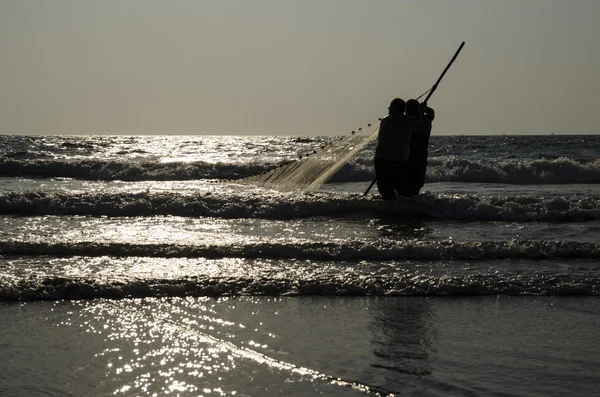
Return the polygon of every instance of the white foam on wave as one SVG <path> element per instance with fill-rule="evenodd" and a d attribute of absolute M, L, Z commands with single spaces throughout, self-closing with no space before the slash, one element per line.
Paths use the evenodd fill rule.
<path fill-rule="evenodd" d="M 474 260 L 522 258 L 537 260 L 544 259 L 577 258 L 600 259 L 600 244 L 583 243 L 570 241 L 538 241 L 522 240 L 500 241 L 468 241 L 464 242 L 446 241 L 426 241 L 415 239 L 396 241 L 383 240 L 378 242 L 357 239 L 343 242 L 324 243 L 311 241 L 292 241 L 255 242 L 248 244 L 198 244 L 194 245 L 172 244 L 138 244 L 79 242 L 32 242 L 4 241 L 0 246 L 0 254 L 9 255 L 31 255 L 80 256 L 97 257 L 101 256 L 195 258 L 273 258 L 278 259 L 354 261 L 367 260 L 387 261 L 394 260 Z"/>
<path fill-rule="evenodd" d="M 37 192 L 11 192 L 0 194 L 0 214 L 40 215 L 85 215 L 140 216 L 171 215 L 192 217 L 286 219 L 320 216 L 361 216 L 371 218 L 381 216 L 405 216 L 409 218 L 476 221 L 480 220 L 528 222 L 532 221 L 549 222 L 559 221 L 568 222 L 600 220 L 600 197 L 565 196 L 543 197 L 527 195 L 523 196 L 491 196 L 468 194 L 425 194 L 412 198 L 405 198 L 392 201 L 385 201 L 357 194 L 339 193 L 322 193 L 306 194 L 284 193 L 265 190 L 237 189 L 235 185 L 222 185 L 211 191 L 195 194 L 159 193 L 146 192 L 130 193 L 95 193 Z"/>
<path fill-rule="evenodd" d="M 585 183 L 600 183 L 600 160 L 588 161 L 580 161 L 562 157 L 557 159 L 515 160 L 500 160 L 496 159 L 484 160 L 478 160 L 453 157 L 444 159 L 433 159 L 428 163 L 427 182 L 440 182 L 444 181 L 502 183 L 519 184 L 562 184 Z"/>
<path fill-rule="evenodd" d="M 268 295 L 272 296 L 319 295 L 362 296 L 368 295 L 415 296 L 471 296 L 496 294 L 517 295 L 557 295 L 600 296 L 600 279 L 596 276 L 564 275 L 560 276 L 516 275 L 492 275 L 438 276 L 407 272 L 408 273 L 382 276 L 374 275 L 347 274 L 343 277 L 269 278 L 186 277 L 171 279 L 100 278 L 88 277 L 36 276 L 18 280 L 0 276 L 0 301 L 8 301 L 107 298 L 111 299 L 157 297 Z"/>
<path fill-rule="evenodd" d="M 87 180 L 119 180 L 132 181 L 155 180 L 184 180 L 203 179 L 234 180 L 265 172 L 283 163 L 264 163 L 255 161 L 243 163 L 177 162 L 143 161 L 57 160 L 42 160 L 0 159 L 0 176 L 41 178 L 60 177 L 77 178 Z M 430 157 L 426 182 L 466 182 L 524 184 L 600 184 L 600 160 L 580 160 L 563 157 L 555 159 L 478 159 L 450 156 L 450 157 Z M 371 158 L 358 157 L 346 164 L 331 178 L 330 182 L 355 182 L 371 180 L 375 177 Z"/>
<path fill-rule="evenodd" d="M 580 160 L 563 157 L 555 159 L 479 159 L 452 156 L 448 157 L 430 157 L 428 164 L 426 183 L 441 182 L 463 182 L 486 183 L 525 184 L 600 184 L 600 160 Z M 372 159 L 366 158 L 358 158 L 343 167 L 330 181 L 335 182 L 352 182 L 372 180 L 375 176 L 373 170 Z"/>
<path fill-rule="evenodd" d="M 235 179 L 251 174 L 265 171 L 273 167 L 273 164 L 253 162 L 240 164 L 236 163 L 216 163 L 201 161 L 190 162 L 134 161 L 82 160 L 71 160 L 57 159 L 49 161 L 39 160 L 0 159 L 0 176 L 40 178 L 64 177 L 88 180 L 103 180 L 107 181 L 118 180 L 129 181 L 162 180 Z"/>

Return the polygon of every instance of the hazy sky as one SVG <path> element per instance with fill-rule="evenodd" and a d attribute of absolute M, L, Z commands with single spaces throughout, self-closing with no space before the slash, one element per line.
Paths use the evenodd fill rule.
<path fill-rule="evenodd" d="M 467 44 L 429 102 L 436 110 L 435 134 L 495 134 L 600 133 L 600 22 L 600 0 L 135 0 L 0 0 L 0 134 L 208 134 L 343 135 L 386 114 L 388 102 L 395 97 L 414 98 L 431 87 L 463 40 Z"/>

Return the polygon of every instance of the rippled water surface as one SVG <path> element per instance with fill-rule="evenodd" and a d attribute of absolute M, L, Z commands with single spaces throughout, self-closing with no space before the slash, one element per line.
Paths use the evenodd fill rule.
<path fill-rule="evenodd" d="M 125 395 L 238 396 L 279 395 L 306 396 L 321 394 L 333 396 L 388 395 L 493 395 L 593 396 L 597 389 L 598 346 L 594 329 L 600 326 L 598 306 L 595 298 L 480 297 L 467 299 L 378 297 L 347 298 L 317 296 L 300 298 L 279 297 L 213 298 L 165 298 L 48 302 L 31 302 L 24 304 L 3 304 L 0 308 L 11 325 L 3 321 L 0 327 L 4 341 L 0 377 L 0 390 L 8 395 L 91 396 Z"/>
<path fill-rule="evenodd" d="M 383 202 L 375 191 L 362 195 L 373 177 L 372 147 L 366 148 L 315 193 L 280 192 L 273 188 L 239 184 L 238 179 L 267 170 L 314 150 L 333 139 L 316 137 L 0 137 L 0 333 L 0 396 L 50 395 L 123 396 L 401 395 L 430 396 L 593 396 L 600 386 L 597 334 L 600 283 L 600 138 L 596 136 L 495 137 L 432 137 L 426 186 L 421 196 Z"/>

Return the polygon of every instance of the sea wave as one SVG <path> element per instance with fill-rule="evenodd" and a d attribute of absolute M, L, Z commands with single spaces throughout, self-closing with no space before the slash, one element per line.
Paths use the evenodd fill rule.
<path fill-rule="evenodd" d="M 167 215 L 193 217 L 280 219 L 343 216 L 385 217 L 394 216 L 422 219 L 530 222 L 569 222 L 592 221 L 600 219 L 600 197 L 586 196 L 549 197 L 525 196 L 492 196 L 465 194 L 423 194 L 416 197 L 387 201 L 355 194 L 331 193 L 300 194 L 294 193 L 289 194 L 272 192 L 237 194 L 217 193 L 189 194 L 144 192 L 132 193 L 77 193 L 41 192 L 9 192 L 0 194 L 0 214 L 15 215 L 37 215 L 146 216 Z"/>
<path fill-rule="evenodd" d="M 246 176 L 266 171 L 273 168 L 274 164 L 264 164 L 256 163 L 248 164 L 197 162 L 126 161 L 86 160 L 26 160 L 5 158 L 0 160 L 0 176 L 9 177 L 44 178 L 60 177 L 87 180 L 102 180 L 109 181 L 113 180 L 132 181 L 155 180 L 163 181 L 168 180 L 225 179 L 236 179 Z"/>
<path fill-rule="evenodd" d="M 420 276 L 410 273 L 405 275 L 377 276 L 347 275 L 343 277 L 320 277 L 304 279 L 276 278 L 190 277 L 171 279 L 145 279 L 127 278 L 101 279 L 93 277 L 33 276 L 24 279 L 0 279 L 0 301 L 48 300 L 69 299 L 172 297 L 199 296 L 265 296 L 329 295 L 352 296 L 470 296 L 498 294 L 511 295 L 557 295 L 600 296 L 600 278 L 591 276 L 566 275 L 536 276 L 479 275 L 459 276 Z"/>
<path fill-rule="evenodd" d="M 543 159 L 529 160 L 469 160 L 454 157 L 449 159 L 431 161 L 427 176 L 429 182 L 453 181 L 468 182 L 525 184 L 561 184 L 584 183 L 600 183 L 600 160 L 588 161 L 575 160 L 563 157 L 550 160 Z"/>
<path fill-rule="evenodd" d="M 600 160 L 577 160 L 564 157 L 553 159 L 511 159 L 507 160 L 491 159 L 486 160 L 452 156 L 448 157 L 434 157 L 429 159 L 426 179 L 426 183 L 445 182 L 486 183 L 527 184 L 600 184 Z M 371 159 L 359 158 L 347 164 L 330 180 L 334 182 L 354 182 L 372 180 L 374 176 Z"/>
<path fill-rule="evenodd" d="M 383 261 L 396 260 L 476 260 L 525 258 L 534 260 L 549 259 L 572 259 L 576 258 L 595 259 L 600 258 L 600 244 L 596 244 L 567 241 L 537 241 L 523 240 L 466 242 L 444 241 L 426 241 L 412 239 L 400 241 L 382 241 L 375 243 L 361 240 L 326 243 L 306 241 L 257 243 L 247 244 L 210 244 L 206 245 L 158 244 L 142 244 L 83 242 L 39 242 L 3 241 L 0 245 L 0 255 L 24 255 L 81 256 L 95 257 L 102 256 L 137 257 L 202 258 L 255 258 L 310 260 L 320 261 L 333 260 L 337 261 L 344 260 L 350 261 L 373 260 Z"/>
<path fill-rule="evenodd" d="M 266 163 L 262 162 L 238 163 L 182 162 L 84 160 L 57 160 L 4 158 L 0 162 L 0 176 L 11 177 L 44 178 L 62 177 L 89 180 L 115 180 L 132 181 L 155 180 L 183 180 L 206 179 L 231 180 L 242 178 L 267 171 L 284 163 Z M 479 159 L 452 157 L 430 157 L 426 182 L 465 182 L 527 184 L 600 184 L 600 160 L 571 159 L 564 157 L 553 159 Z M 358 157 L 346 164 L 331 178 L 331 182 L 357 182 L 373 180 L 374 175 L 371 157 Z"/>

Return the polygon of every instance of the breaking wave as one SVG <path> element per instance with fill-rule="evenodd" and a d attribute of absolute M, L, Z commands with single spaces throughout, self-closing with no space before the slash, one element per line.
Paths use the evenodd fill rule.
<path fill-rule="evenodd" d="M 93 242 L 60 243 L 4 241 L 0 246 L 0 254 L 13 255 L 93 256 L 194 258 L 262 258 L 324 261 L 329 260 L 359 261 L 364 260 L 372 261 L 403 260 L 474 260 L 526 258 L 536 260 L 545 259 L 600 258 L 600 244 L 596 244 L 565 241 L 535 241 L 525 240 L 469 242 L 408 240 L 373 243 L 357 240 L 351 241 L 336 243 L 296 242 L 292 244 L 283 242 L 255 243 L 250 245 L 222 244 L 201 245 L 153 244 L 97 243 Z"/>
<path fill-rule="evenodd" d="M 275 165 L 269 164 L 224 164 L 204 162 L 167 162 L 145 161 L 113 161 L 91 160 L 38 160 L 0 159 L 0 176 L 11 177 L 44 178 L 62 177 L 89 180 L 113 180 L 132 181 L 155 180 L 163 181 L 168 180 L 225 179 L 235 179 L 271 169 Z"/>
<path fill-rule="evenodd" d="M 600 296 L 600 277 L 569 275 L 556 276 L 522 275 L 515 276 L 487 275 L 453 276 L 418 276 L 411 274 L 390 276 L 363 275 L 348 275 L 344 277 L 319 277 L 307 279 L 272 278 L 238 278 L 188 277 L 176 279 L 152 279 L 148 280 L 128 279 L 99 279 L 91 277 L 66 277 L 60 276 L 32 277 L 16 280 L 0 280 L 0 301 L 79 299 L 106 298 L 110 299 L 160 297 L 265 295 L 276 296 L 321 295 L 362 296 L 470 296 L 498 294 L 513 295 L 557 295 Z"/>
<path fill-rule="evenodd" d="M 562 184 L 585 183 L 600 183 L 600 160 L 588 161 L 579 161 L 563 157 L 556 159 L 548 160 L 544 159 L 534 160 L 473 160 L 457 158 L 452 158 L 444 160 L 431 160 L 428 172 L 428 182 L 434 182 L 450 181 L 457 182 L 509 183 L 513 184 Z"/>
<path fill-rule="evenodd" d="M 11 177 L 44 178 L 62 177 L 89 180 L 120 180 L 124 181 L 216 179 L 223 180 L 239 179 L 266 171 L 284 163 L 260 163 L 256 162 L 239 164 L 230 163 L 133 161 L 21 159 L 17 157 L 0 159 L 0 176 Z M 426 182 L 468 182 L 522 184 L 600 184 L 600 160 L 576 160 L 563 157 L 555 159 L 537 159 L 480 160 L 450 156 L 430 158 Z M 368 157 L 359 157 L 344 165 L 330 181 L 335 182 L 352 182 L 369 181 L 374 178 L 372 159 Z"/>
<path fill-rule="evenodd" d="M 105 193 L 19 192 L 0 193 L 0 213 L 14 215 L 39 215 L 146 216 L 167 215 L 191 217 L 282 219 L 288 219 L 325 216 L 404 216 L 412 218 L 476 221 L 480 220 L 524 222 L 534 221 L 543 222 L 570 222 L 600 220 L 600 197 L 487 196 L 464 194 L 425 194 L 412 198 L 384 201 L 356 194 L 319 193 L 315 194 L 257 194 L 235 195 L 212 193 L 195 194 L 159 193 L 142 192 L 136 193 Z"/>
<path fill-rule="evenodd" d="M 600 184 L 600 160 L 576 160 L 563 157 L 555 159 L 540 159 L 480 160 L 456 157 L 435 157 L 429 159 L 427 173 L 426 182 L 430 183 L 441 182 L 458 182 L 524 184 Z M 362 158 L 348 164 L 339 171 L 330 181 L 334 182 L 350 182 L 372 180 L 374 176 L 371 159 Z"/>

